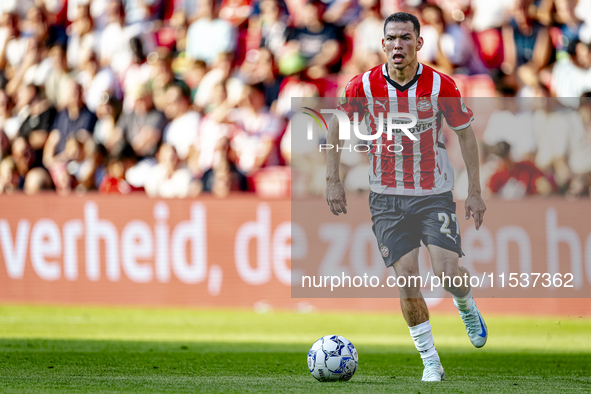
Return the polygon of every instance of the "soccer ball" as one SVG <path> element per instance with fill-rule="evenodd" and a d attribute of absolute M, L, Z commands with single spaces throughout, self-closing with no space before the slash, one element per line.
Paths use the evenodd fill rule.
<path fill-rule="evenodd" d="M 356 350 L 352 343 L 342 336 L 336 335 L 329 335 L 321 338 L 316 341 L 309 350 L 307 360 L 310 373 L 319 381 L 347 381 L 353 376 L 357 368 L 358 362 L 358 355 Z"/>

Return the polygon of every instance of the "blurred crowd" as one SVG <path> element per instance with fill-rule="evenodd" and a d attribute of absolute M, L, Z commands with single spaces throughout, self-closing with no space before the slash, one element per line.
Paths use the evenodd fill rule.
<path fill-rule="evenodd" d="M 144 192 L 153 197 L 187 197 L 209 192 L 222 197 L 233 191 L 257 191 L 279 179 L 284 181 L 274 190 L 289 194 L 290 137 L 291 97 L 337 97 L 351 77 L 385 61 L 381 46 L 384 17 L 398 11 L 412 12 L 420 18 L 425 43 L 418 60 L 456 78 L 464 96 L 472 94 L 508 97 L 561 97 L 560 109 L 582 114 L 578 99 L 591 91 L 591 0 L 83 0 L 0 0 L 0 193 L 23 190 L 30 195 L 44 189 L 64 194 L 94 190 L 104 193 Z M 539 174 L 523 195 L 562 193 L 589 195 L 589 176 L 580 168 L 574 168 L 568 148 L 544 165 L 535 160 L 539 151 L 533 134 L 526 137 L 533 148 L 515 162 L 505 160 L 518 150 L 516 141 L 481 132 L 484 157 L 495 156 L 500 176 L 489 184 L 490 192 L 501 194 L 514 177 L 515 163 Z M 580 138 L 590 141 L 589 120 L 585 121 Z M 345 161 L 345 171 L 356 169 Z M 322 188 L 309 187 L 312 194 Z"/>

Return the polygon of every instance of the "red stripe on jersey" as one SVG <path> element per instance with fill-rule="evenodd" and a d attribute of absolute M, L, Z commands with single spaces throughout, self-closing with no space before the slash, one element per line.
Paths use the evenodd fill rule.
<path fill-rule="evenodd" d="M 436 127 L 439 133 L 440 129 L 441 131 L 442 124 L 441 117 L 438 117 L 436 120 Z M 436 161 L 436 166 L 435 168 L 438 172 L 440 176 L 442 173 L 438 163 Z M 439 134 L 438 134 L 437 134 L 436 138 L 439 139 Z M 437 140 L 436 143 L 438 142 Z"/>
<path fill-rule="evenodd" d="M 388 97 L 387 87 L 382 80 L 383 78 L 380 66 L 371 70 L 368 78 L 370 91 L 373 101 L 373 113 L 369 109 L 369 102 L 366 103 L 368 112 L 370 112 L 370 124 L 369 129 L 373 135 L 377 127 L 383 130 L 383 126 L 376 123 L 380 113 L 383 113 L 383 119 L 386 120 L 389 109 L 388 100 L 383 99 Z M 381 161 L 381 183 L 384 185 L 393 186 L 392 181 L 395 181 L 395 168 L 389 168 L 390 162 L 387 149 L 389 142 L 385 136 L 383 137 L 384 145 L 379 147 L 373 144 L 372 151 L 374 155 L 372 164 L 375 176 L 377 176 L 377 157 L 379 154 Z M 378 100 L 381 104 L 377 104 Z"/>
<path fill-rule="evenodd" d="M 414 189 L 414 158 L 413 149 L 414 141 L 400 131 L 402 143 L 403 177 L 404 187 L 407 188 Z M 409 113 L 409 106 L 408 89 L 404 91 L 397 91 L 398 112 L 403 113 Z"/>
<path fill-rule="evenodd" d="M 433 90 L 433 79 L 434 81 L 433 73 L 423 68 L 423 72 L 420 77 L 417 86 L 416 97 L 416 105 L 418 113 L 421 118 L 427 117 L 428 118 L 433 116 L 433 110 L 431 97 Z"/>
<path fill-rule="evenodd" d="M 409 138 L 405 135 L 402 135 L 402 144 L 403 148 L 402 152 L 403 164 L 403 175 L 404 187 L 407 188 L 414 189 L 414 159 L 413 146 L 415 142 Z"/>
<path fill-rule="evenodd" d="M 387 86 L 380 82 L 380 78 L 384 78 L 381 74 L 381 68 L 377 67 L 372 70 L 369 75 L 369 83 L 370 87 L 371 95 L 373 99 L 373 114 L 369 109 L 368 102 L 366 102 L 367 109 L 370 114 L 370 131 L 376 130 L 377 120 L 376 120 L 380 112 L 384 112 L 384 121 L 386 118 L 386 114 L 388 111 L 387 102 L 385 105 L 386 108 L 380 107 L 382 106 L 376 104 L 376 98 L 381 98 L 388 97 L 387 90 Z M 377 100 L 383 103 L 386 100 Z M 383 126 L 379 125 L 380 129 Z"/>
<path fill-rule="evenodd" d="M 381 179 L 381 184 L 391 187 L 396 187 L 395 153 L 391 153 L 388 148 L 394 144 L 394 140 L 388 140 L 387 138 L 383 138 L 384 143 L 381 150 L 381 164 L 382 168 Z M 393 146 L 392 151 L 397 150 Z"/>

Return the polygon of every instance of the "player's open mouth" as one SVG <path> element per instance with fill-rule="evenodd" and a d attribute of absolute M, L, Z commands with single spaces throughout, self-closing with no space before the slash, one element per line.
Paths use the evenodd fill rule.
<path fill-rule="evenodd" d="M 394 62 L 397 63 L 401 63 L 404 59 L 404 55 L 400 54 L 394 54 L 393 57 Z"/>

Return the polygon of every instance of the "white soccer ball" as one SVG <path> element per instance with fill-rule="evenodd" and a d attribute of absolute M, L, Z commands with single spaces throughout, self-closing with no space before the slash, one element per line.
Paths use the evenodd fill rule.
<path fill-rule="evenodd" d="M 321 338 L 316 341 L 309 350 L 307 360 L 310 373 L 319 381 L 348 381 L 354 374 L 358 365 L 358 356 L 357 351 L 351 342 L 339 335 L 329 335 Z"/>

